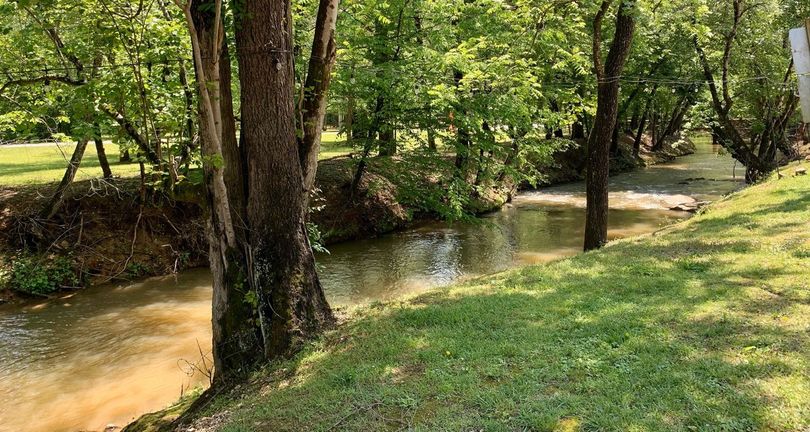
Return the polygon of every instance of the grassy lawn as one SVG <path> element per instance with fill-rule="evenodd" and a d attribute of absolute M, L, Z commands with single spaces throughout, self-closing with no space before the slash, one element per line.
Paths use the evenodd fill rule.
<path fill-rule="evenodd" d="M 321 148 L 319 156 L 321 160 L 349 154 L 354 151 L 353 147 L 346 145 L 345 136 L 339 136 L 336 131 L 326 131 L 322 133 Z"/>
<path fill-rule="evenodd" d="M 791 177 L 754 186 L 710 207 L 705 213 L 655 235 L 619 241 L 602 250 L 553 263 L 499 274 L 397 302 L 373 305 L 349 312 L 346 322 L 299 355 L 258 374 L 251 384 L 217 399 L 206 409 L 207 414 L 222 413 L 202 421 L 220 425 L 222 431 L 378 430 L 599 431 L 802 431 L 810 429 L 810 198 L 810 177 Z"/>
<path fill-rule="evenodd" d="M 12 146 L 0 146 L 0 185 L 19 185 L 42 184 L 60 181 L 76 144 L 64 143 L 57 145 Z M 345 137 L 339 137 L 335 131 L 326 131 L 323 135 L 320 158 L 324 159 L 348 154 L 353 150 L 345 144 Z M 105 143 L 105 148 L 114 176 L 125 177 L 133 177 L 138 175 L 140 169 L 136 163 L 119 163 L 119 146 L 111 143 Z M 87 148 L 81 165 L 75 180 L 84 180 L 102 177 L 102 172 L 97 157 L 94 145 L 90 143 Z"/>
<path fill-rule="evenodd" d="M 24 146 L 0 146 L 0 184 L 7 185 L 19 185 L 48 183 L 61 180 L 69 160 L 75 148 L 75 144 L 64 143 L 63 144 Z M 76 180 L 84 180 L 102 177 L 103 173 L 100 167 L 94 145 L 89 142 L 82 163 L 77 173 Z M 124 177 L 130 177 L 138 175 L 139 169 L 137 164 L 131 163 L 119 163 L 119 146 L 111 143 L 105 143 L 105 150 L 114 175 Z"/>

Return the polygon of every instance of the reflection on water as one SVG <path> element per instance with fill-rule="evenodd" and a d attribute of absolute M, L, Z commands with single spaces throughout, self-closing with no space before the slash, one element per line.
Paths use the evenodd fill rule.
<path fill-rule="evenodd" d="M 330 247 L 331 255 L 318 256 L 321 279 L 332 304 L 347 305 L 394 297 L 410 292 L 447 284 L 460 278 L 492 273 L 518 265 L 546 262 L 581 251 L 584 232 L 585 202 L 585 183 L 577 182 L 522 193 L 507 207 L 486 217 L 478 224 L 457 224 L 435 223 L 376 239 L 351 242 Z M 699 201 L 714 200 L 738 187 L 741 179 L 733 179 L 733 160 L 727 156 L 718 156 L 715 149 L 708 145 L 699 147 L 695 154 L 680 158 L 673 162 L 615 176 L 610 179 L 609 238 L 613 239 L 652 232 L 664 225 L 689 215 L 667 209 L 694 198 Z"/>
<path fill-rule="evenodd" d="M 347 305 L 394 297 L 410 292 L 448 284 L 461 278 L 493 273 L 518 265 L 544 262 L 573 254 L 581 250 L 584 233 L 584 208 L 519 202 L 487 217 L 481 223 L 451 225 L 439 223 L 422 226 L 417 229 L 377 239 L 353 242 L 330 247 L 331 255 L 318 256 L 321 279 L 331 303 L 337 305 Z M 683 217 L 685 213 L 656 210 L 643 211 L 615 209 L 608 214 L 614 226 L 609 233 L 610 238 L 622 237 L 654 231 L 662 224 Z"/>
<path fill-rule="evenodd" d="M 192 270 L 175 277 L 153 278 L 139 283 L 92 288 L 66 299 L 22 308 L 0 308 L 0 422 L 1 432 L 101 430 L 109 423 L 122 424 L 147 411 L 158 409 L 177 399 L 183 389 L 206 381 L 199 373 L 189 378 L 184 360 L 197 361 L 201 352 L 210 352 L 210 278 L 206 270 Z M 461 278 L 496 272 L 518 265 L 541 263 L 580 251 L 584 228 L 584 187 L 580 182 L 521 194 L 512 204 L 474 224 L 427 223 L 415 229 L 379 238 L 331 246 L 331 254 L 318 256 L 319 273 L 332 305 L 350 305 L 392 297 L 450 283 Z M 677 162 L 614 177 L 611 182 L 610 238 L 614 238 L 652 232 L 662 225 L 687 215 L 665 210 L 687 195 L 703 200 L 714 199 L 739 185 L 731 177 L 733 162 L 704 148 L 700 154 L 681 158 Z"/>

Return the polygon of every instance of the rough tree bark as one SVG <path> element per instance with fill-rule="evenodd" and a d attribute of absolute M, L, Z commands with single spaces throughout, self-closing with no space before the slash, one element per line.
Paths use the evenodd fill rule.
<path fill-rule="evenodd" d="M 318 278 L 305 224 L 306 202 L 303 183 L 304 171 L 295 129 L 293 36 L 290 0 L 255 0 L 244 4 L 236 22 L 236 40 L 241 88 L 242 128 L 242 149 L 246 161 L 247 215 L 248 229 L 247 256 L 250 289 L 257 295 L 257 309 L 264 357 L 270 359 L 281 356 L 334 321 Z"/>
<path fill-rule="evenodd" d="M 588 144 L 588 167 L 586 175 L 586 221 L 584 247 L 586 251 L 602 247 L 607 241 L 608 203 L 609 151 L 617 114 L 620 77 L 630 52 L 635 26 L 635 21 L 632 15 L 633 3 L 621 0 L 617 11 L 615 34 L 605 64 L 602 64 L 601 51 L 601 25 L 604 17 L 610 7 L 612 0 L 604 0 L 594 20 L 593 27 L 593 56 L 594 68 L 598 81 L 597 112 Z"/>

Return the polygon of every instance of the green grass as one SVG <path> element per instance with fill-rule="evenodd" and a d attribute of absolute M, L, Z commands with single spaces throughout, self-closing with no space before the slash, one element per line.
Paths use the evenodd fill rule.
<path fill-rule="evenodd" d="M 336 131 L 326 131 L 322 133 L 321 146 L 321 150 L 319 156 L 321 160 L 349 154 L 354 151 L 351 146 L 347 145 L 345 140 L 345 136 L 339 136 Z"/>
<path fill-rule="evenodd" d="M 0 185 L 24 185 L 43 184 L 60 181 L 63 175 L 68 162 L 75 148 L 75 144 L 64 143 L 59 145 L 15 146 L 0 146 Z M 134 177 L 138 175 L 139 168 L 137 163 L 119 163 L 119 146 L 111 143 L 105 143 L 105 148 L 114 176 L 125 177 Z M 353 150 L 333 131 L 326 131 L 323 135 L 320 158 L 324 159 L 348 154 Z M 81 165 L 76 177 L 77 181 L 103 177 L 97 157 L 94 145 L 90 143 L 87 148 Z"/>
<path fill-rule="evenodd" d="M 810 192 L 810 177 L 791 177 L 754 186 L 712 206 L 707 212 L 655 235 L 615 242 L 603 250 L 544 265 L 511 271 L 392 303 L 378 304 L 351 311 L 348 321 L 294 358 L 272 366 L 254 377 L 252 383 L 214 401 L 205 412 L 226 420 L 222 431 L 374 430 L 598 431 L 801 431 L 810 429 Z"/>
<path fill-rule="evenodd" d="M 16 185 L 39 184 L 60 181 L 70 158 L 75 148 L 75 144 L 64 143 L 57 145 L 15 146 L 0 146 L 0 185 Z M 140 167 L 135 163 L 120 163 L 118 145 L 110 143 L 105 143 L 105 150 L 114 176 L 128 177 L 137 176 Z M 84 180 L 102 177 L 103 174 L 98 161 L 94 145 L 90 142 L 86 149 L 84 157 L 76 176 L 76 180 Z"/>

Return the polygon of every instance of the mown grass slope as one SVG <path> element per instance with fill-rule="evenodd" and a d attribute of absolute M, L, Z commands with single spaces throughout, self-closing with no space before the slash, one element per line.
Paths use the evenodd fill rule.
<path fill-rule="evenodd" d="M 270 367 L 248 384 L 209 403 L 195 428 L 227 431 L 376 430 L 499 430 L 746 431 L 753 430 L 804 431 L 810 426 L 810 177 L 790 177 L 754 186 L 710 207 L 705 213 L 651 236 L 616 242 L 603 250 L 550 264 L 508 272 L 393 303 L 379 304 L 353 311 L 347 321 L 294 359 Z"/>

